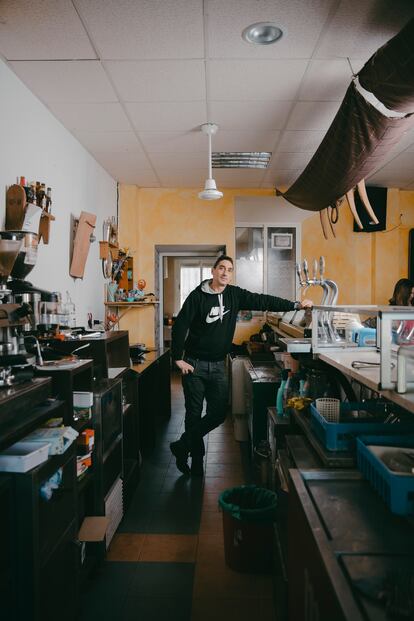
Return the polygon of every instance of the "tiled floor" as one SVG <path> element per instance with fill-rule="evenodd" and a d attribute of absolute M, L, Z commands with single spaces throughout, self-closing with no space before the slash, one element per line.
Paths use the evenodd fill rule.
<path fill-rule="evenodd" d="M 172 381 L 172 414 L 170 419 L 159 424 L 157 444 L 152 454 L 144 459 L 140 483 L 118 531 L 113 540 L 103 568 L 91 583 L 84 597 L 81 621 L 247 621 L 274 621 L 273 590 L 270 576 L 238 573 L 228 568 L 225 563 L 221 513 L 218 507 L 218 495 L 226 488 L 250 482 L 250 466 L 243 447 L 235 441 L 230 420 L 209 434 L 207 441 L 206 470 L 204 478 L 192 478 L 181 475 L 169 450 L 169 443 L 178 437 L 184 426 L 184 401 L 179 377 L 174 375 Z"/>

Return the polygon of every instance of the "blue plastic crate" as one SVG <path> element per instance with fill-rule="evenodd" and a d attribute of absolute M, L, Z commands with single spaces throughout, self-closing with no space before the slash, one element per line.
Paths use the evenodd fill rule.
<path fill-rule="evenodd" d="M 414 475 L 398 474 L 391 471 L 383 462 L 380 458 L 371 451 L 368 445 L 381 446 L 388 446 L 406 448 L 414 448 L 414 434 L 402 436 L 361 436 L 357 438 L 357 461 L 358 467 L 364 477 L 368 480 L 383 499 L 393 513 L 401 515 L 414 515 Z"/>
<path fill-rule="evenodd" d="M 414 423 L 410 424 L 405 424 L 398 423 L 392 424 L 382 422 L 387 405 L 386 403 L 372 400 L 361 403 L 357 402 L 346 402 L 340 404 L 340 416 L 353 411 L 363 410 L 379 416 L 377 418 L 369 417 L 353 421 L 341 422 L 328 422 L 319 412 L 313 402 L 310 407 L 312 427 L 316 435 L 321 442 L 328 450 L 339 451 L 350 451 L 355 450 L 355 437 L 362 434 L 387 434 L 408 432 L 409 433 L 414 433 Z"/>

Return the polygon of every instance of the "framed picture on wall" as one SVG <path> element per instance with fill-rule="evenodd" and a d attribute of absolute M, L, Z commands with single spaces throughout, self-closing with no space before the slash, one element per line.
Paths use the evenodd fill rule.
<path fill-rule="evenodd" d="M 293 235 L 290 233 L 281 233 L 277 232 L 271 234 L 271 248 L 276 249 L 293 249 Z"/>

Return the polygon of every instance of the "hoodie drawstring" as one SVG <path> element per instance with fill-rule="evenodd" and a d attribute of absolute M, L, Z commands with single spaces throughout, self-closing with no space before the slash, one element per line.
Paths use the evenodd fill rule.
<path fill-rule="evenodd" d="M 221 293 L 219 295 L 218 293 L 219 308 L 219 312 L 220 320 L 222 323 L 224 311 L 223 297 L 223 294 Z"/>

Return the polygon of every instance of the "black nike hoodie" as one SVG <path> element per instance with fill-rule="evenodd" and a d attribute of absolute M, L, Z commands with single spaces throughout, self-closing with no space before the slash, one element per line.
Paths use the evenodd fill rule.
<path fill-rule="evenodd" d="M 205 280 L 195 289 L 191 292 L 185 301 L 175 321 L 172 330 L 172 354 L 173 360 L 182 360 L 185 355 L 198 359 L 210 361 L 223 360 L 230 350 L 235 329 L 237 315 L 240 310 L 279 311 L 288 311 L 294 309 L 294 302 L 278 297 L 250 292 L 237 286 L 227 285 L 222 292 L 218 293 L 211 289 L 209 280 Z"/>

